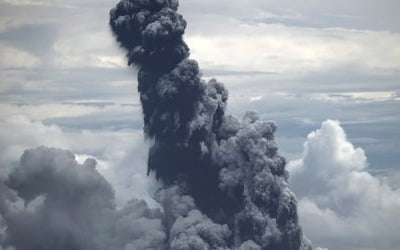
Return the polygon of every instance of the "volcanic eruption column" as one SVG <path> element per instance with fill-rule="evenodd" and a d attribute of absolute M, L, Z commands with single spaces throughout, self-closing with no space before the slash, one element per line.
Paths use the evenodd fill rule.
<path fill-rule="evenodd" d="M 117 40 L 127 52 L 128 64 L 138 68 L 138 89 L 143 109 L 145 134 L 153 142 L 149 151 L 148 172 L 154 171 L 157 178 L 162 182 L 163 188 L 156 194 L 156 198 L 163 207 L 164 213 L 163 224 L 167 233 L 166 249 L 262 249 L 284 250 L 311 249 L 309 242 L 303 236 L 298 221 L 295 197 L 288 187 L 288 174 L 285 168 L 285 159 L 277 153 L 277 146 L 274 140 L 275 123 L 261 121 L 255 112 L 247 112 L 241 120 L 225 114 L 228 93 L 222 84 L 213 79 L 208 82 L 202 80 L 197 62 L 189 58 L 189 48 L 183 40 L 186 22 L 178 12 L 178 0 L 122 0 L 111 11 L 110 25 Z"/>

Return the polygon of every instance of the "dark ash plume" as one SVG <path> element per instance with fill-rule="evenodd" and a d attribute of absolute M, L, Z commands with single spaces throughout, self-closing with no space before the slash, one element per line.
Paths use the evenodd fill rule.
<path fill-rule="evenodd" d="M 110 25 L 118 42 L 127 52 L 128 64 L 138 67 L 138 87 L 144 115 L 144 130 L 147 136 L 155 141 L 149 152 L 148 171 L 154 171 L 166 188 L 159 193 L 159 199 L 165 210 L 163 221 L 167 234 L 167 249 L 247 249 L 284 250 L 311 249 L 310 245 L 303 238 L 296 211 L 296 200 L 287 183 L 288 175 L 285 169 L 285 159 L 277 153 L 277 146 L 274 141 L 275 123 L 261 121 L 255 112 L 249 112 L 241 119 L 225 115 L 225 111 L 228 94 L 223 85 L 215 80 L 207 82 L 202 80 L 198 64 L 189 58 L 189 49 L 183 40 L 186 23 L 182 16 L 176 12 L 178 8 L 178 0 L 122 0 L 111 12 Z M 174 203 L 179 200 L 191 201 L 183 206 Z M 172 210 L 178 212 L 169 214 Z"/>

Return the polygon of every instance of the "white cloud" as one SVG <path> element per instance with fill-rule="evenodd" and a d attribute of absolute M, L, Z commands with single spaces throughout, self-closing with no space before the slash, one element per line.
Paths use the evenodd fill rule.
<path fill-rule="evenodd" d="M 293 190 L 299 198 L 299 208 L 300 219 L 306 234 L 318 245 L 324 244 L 331 249 L 380 249 L 391 250 L 396 249 L 399 243 L 398 234 L 400 227 L 398 220 L 400 216 L 400 190 L 391 188 L 388 184 L 371 175 L 367 170 L 367 161 L 364 151 L 360 148 L 355 148 L 348 140 L 338 121 L 329 120 L 322 123 L 321 128 L 309 134 L 305 143 L 302 158 L 288 163 L 288 169 L 291 175 L 290 182 Z"/>
<path fill-rule="evenodd" d="M 113 186 L 116 191 L 117 199 L 119 205 L 134 197 L 145 199 L 151 202 L 151 197 L 154 190 L 158 187 L 154 178 L 146 177 L 147 167 L 147 158 L 148 142 L 145 141 L 141 130 L 108 131 L 96 130 L 81 130 L 65 131 L 55 125 L 46 125 L 39 121 L 33 121 L 23 115 L 13 116 L 0 120 L 0 175 L 7 173 L 16 163 L 24 150 L 42 145 L 70 150 L 79 155 L 89 156 L 98 160 L 98 169 Z"/>
<path fill-rule="evenodd" d="M 326 28 L 322 29 L 302 27 L 295 27 L 278 24 L 244 24 L 238 21 L 231 21 L 220 25 L 219 29 L 229 30 L 233 32 L 224 31 L 203 35 L 196 34 L 186 37 L 192 49 L 193 58 L 198 59 L 201 64 L 209 68 L 215 68 L 229 70 L 273 72 L 280 73 L 307 73 L 315 71 L 324 71 L 335 68 L 348 66 L 372 70 L 400 70 L 400 50 L 397 45 L 400 41 L 400 34 L 383 31 L 361 30 L 354 30 L 339 28 Z"/>
<path fill-rule="evenodd" d="M 23 116 L 14 116 L 0 122 L 0 160 L 3 168 L 7 167 L 12 162 L 17 161 L 24 150 L 28 148 L 43 145 L 47 145 L 53 147 L 67 148 L 70 143 L 70 138 L 62 133 L 61 129 L 56 126 L 46 126 L 42 123 L 32 121 Z"/>
<path fill-rule="evenodd" d="M 275 13 L 271 12 L 261 9 L 253 9 L 254 13 L 254 15 L 250 15 L 255 17 L 253 18 L 257 20 L 270 19 L 280 19 L 295 20 L 304 19 L 305 17 L 300 13 L 293 10 L 287 9 L 280 13 Z"/>
<path fill-rule="evenodd" d="M 1 55 L 0 64 L 0 68 L 32 68 L 40 66 L 41 62 L 40 58 L 37 57 L 25 51 L 0 43 L 0 57 Z"/>
<path fill-rule="evenodd" d="M 397 94 L 395 91 L 372 91 L 368 92 L 351 92 L 345 93 L 342 95 L 348 96 L 356 100 L 363 101 L 382 101 L 394 99 L 398 99 Z"/>
<path fill-rule="evenodd" d="M 16 6 L 23 5 L 36 5 L 43 6 L 50 5 L 55 2 L 53 1 L 49 1 L 31 0 L 1 0 L 1 2 L 13 5 L 18 5 Z"/>
<path fill-rule="evenodd" d="M 97 112 L 102 108 L 91 106 L 78 105 L 70 104 L 65 104 L 47 103 L 49 104 L 35 105 L 20 105 L 4 104 L 0 104 L 0 112 L 3 117 L 10 117 L 18 115 L 22 115 L 28 117 L 33 120 L 41 120 L 50 118 L 73 117 L 77 117 Z"/>
<path fill-rule="evenodd" d="M 65 1 L 59 0 L 0 0 L 0 3 L 4 3 L 15 6 L 31 6 L 48 7 L 52 6 L 63 7 L 68 7 L 70 8 L 74 6 L 70 5 L 68 4 L 70 3 L 65 3 Z"/>
<path fill-rule="evenodd" d="M 75 28 L 69 27 L 70 30 L 66 30 L 57 40 L 53 48 L 55 55 L 55 59 L 54 63 L 57 67 L 66 68 L 96 67 L 103 68 L 126 68 L 127 66 L 124 54 L 116 48 L 116 45 L 111 34 L 107 31 L 107 26 L 105 26 L 99 31 L 88 32 L 84 29 Z"/>
<path fill-rule="evenodd" d="M 396 189 L 400 189 L 400 170 L 396 169 L 395 169 L 391 171 L 388 171 L 388 173 L 384 173 L 384 175 L 380 177 L 392 187 Z"/>
<path fill-rule="evenodd" d="M 326 93 L 314 93 L 309 95 L 310 98 L 321 101 L 326 102 L 337 102 L 335 103 L 344 102 L 349 102 L 362 103 L 373 102 L 392 101 L 390 100 L 398 101 L 399 97 L 395 91 L 365 91 L 363 92 L 340 92 L 334 93 L 336 92 Z"/>
<path fill-rule="evenodd" d="M 0 103 L 0 112 L 3 119 L 16 116 L 23 116 L 33 120 L 38 120 L 68 118 L 81 118 L 80 122 L 82 123 L 82 119 L 89 117 L 92 121 L 102 119 L 111 121 L 114 118 L 119 117 L 123 117 L 127 118 L 138 112 L 139 114 L 139 108 L 136 106 L 110 103 L 106 105 L 96 105 L 96 101 L 92 100 L 93 104 L 79 104 L 85 101 L 80 101 L 76 103 L 50 103 L 34 105 L 26 105 L 4 104 Z"/>

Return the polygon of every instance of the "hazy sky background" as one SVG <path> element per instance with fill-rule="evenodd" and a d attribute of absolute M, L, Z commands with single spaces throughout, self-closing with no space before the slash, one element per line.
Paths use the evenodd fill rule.
<path fill-rule="evenodd" d="M 226 85 L 230 92 L 228 111 L 239 116 L 249 109 L 258 111 L 265 120 L 276 120 L 278 126 L 277 139 L 282 154 L 289 160 L 293 189 L 299 198 L 300 220 L 308 237 L 318 246 L 341 250 L 372 249 L 395 250 L 400 243 L 398 238 L 400 214 L 400 108 L 400 19 L 398 15 L 400 4 L 397 0 L 273 1 L 182 0 L 180 10 L 189 24 L 185 38 L 191 49 L 192 58 L 198 60 L 205 78 L 215 77 Z M 142 117 L 136 87 L 136 72 L 127 68 L 123 52 L 117 46 L 108 27 L 108 12 L 117 2 L 112 0 L 0 0 L 0 174 L 7 173 L 18 161 L 24 149 L 40 145 L 53 146 L 72 150 L 81 160 L 89 155 L 98 159 L 100 170 L 114 186 L 118 200 L 122 203 L 133 196 L 149 199 L 149 195 L 156 187 L 151 178 L 145 178 L 147 146 L 142 134 Z"/>

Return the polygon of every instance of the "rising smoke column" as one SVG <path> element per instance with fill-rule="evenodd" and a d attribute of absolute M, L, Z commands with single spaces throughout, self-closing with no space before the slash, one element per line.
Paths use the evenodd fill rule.
<path fill-rule="evenodd" d="M 213 209 L 213 204 L 217 200 L 210 200 L 208 191 L 213 191 L 218 184 L 218 171 L 210 165 L 210 149 L 215 141 L 215 132 L 222 122 L 223 115 L 227 98 L 227 92 L 221 84 L 214 80 L 207 83 L 202 81 L 197 62 L 187 59 L 189 55 L 189 49 L 182 39 L 186 24 L 182 16 L 176 13 L 178 5 L 177 1 L 121 1 L 116 8 L 111 11 L 111 26 L 120 44 L 128 50 L 129 63 L 139 66 L 138 80 L 139 84 L 138 88 L 143 108 L 145 133 L 148 137 L 153 138 L 155 142 L 150 150 L 148 166 L 149 171 L 155 171 L 157 177 L 167 184 L 171 184 L 181 178 L 190 184 L 191 193 L 195 195 L 207 209 Z M 214 189 L 206 191 L 202 182 L 206 179 L 211 182 Z"/>
<path fill-rule="evenodd" d="M 143 109 L 145 135 L 155 141 L 149 150 L 148 171 L 153 171 L 165 187 L 158 193 L 158 199 L 164 209 L 164 225 L 167 231 L 168 247 L 172 249 L 269 249 L 279 250 L 311 249 L 307 240 L 303 238 L 298 222 L 296 207 L 296 200 L 287 183 L 288 175 L 285 169 L 285 159 L 276 152 L 278 148 L 274 140 L 274 134 L 276 127 L 274 123 L 261 121 L 255 112 L 248 112 L 241 120 L 224 114 L 229 93 L 222 84 L 213 79 L 206 83 L 202 78 L 197 62 L 189 58 L 189 48 L 183 40 L 186 22 L 178 12 L 178 0 L 122 0 L 110 12 L 110 25 L 117 41 L 127 51 L 128 63 L 138 68 L 138 89 Z"/>

